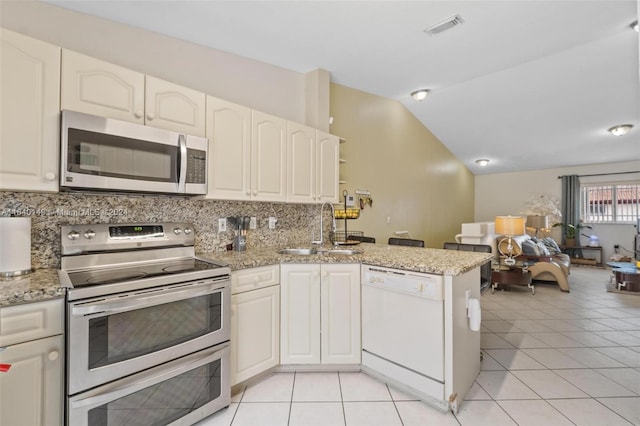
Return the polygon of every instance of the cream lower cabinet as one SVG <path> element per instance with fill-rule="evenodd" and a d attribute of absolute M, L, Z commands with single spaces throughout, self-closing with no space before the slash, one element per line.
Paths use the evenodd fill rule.
<path fill-rule="evenodd" d="M 206 97 L 204 93 L 150 76 L 107 62 L 65 49 L 62 54 L 61 109 L 67 109 L 105 117 L 117 119 L 199 136 L 205 136 L 205 111 Z"/>
<path fill-rule="evenodd" d="M 232 272 L 232 284 L 231 345 L 231 386 L 235 385 L 253 377 L 279 364 L 280 306 L 279 265 L 270 266 L 236 271 Z"/>
<path fill-rule="evenodd" d="M 11 365 L 7 372 L 0 372 L 0 426 L 12 426 L 61 425 L 63 421 L 64 357 L 63 318 L 63 299 L 13 306 L 0 309 L 0 363 Z"/>
<path fill-rule="evenodd" d="M 51 191 L 58 191 L 60 58 L 60 48 L 1 28 L 0 33 L 0 124 L 0 190 Z"/>
<path fill-rule="evenodd" d="M 361 359 L 360 304 L 360 268 L 358 264 L 282 264 L 281 269 L 281 364 L 359 364 Z"/>

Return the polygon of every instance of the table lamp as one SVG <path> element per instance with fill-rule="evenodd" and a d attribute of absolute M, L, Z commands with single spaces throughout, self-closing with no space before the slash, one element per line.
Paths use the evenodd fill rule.
<path fill-rule="evenodd" d="M 526 218 L 526 225 L 527 227 L 535 229 L 535 234 L 533 235 L 537 238 L 539 229 L 544 229 L 548 228 L 548 216 L 544 215 L 528 215 Z"/>
<path fill-rule="evenodd" d="M 512 241 L 512 237 L 516 235 L 523 235 L 525 232 L 525 221 L 523 217 L 517 216 L 496 216 L 495 221 L 495 230 L 496 234 L 508 237 L 503 239 L 498 244 L 498 249 L 500 253 L 506 257 L 504 263 L 508 265 L 512 265 L 515 264 L 515 257 L 521 254 L 521 250 L 519 246 Z"/>

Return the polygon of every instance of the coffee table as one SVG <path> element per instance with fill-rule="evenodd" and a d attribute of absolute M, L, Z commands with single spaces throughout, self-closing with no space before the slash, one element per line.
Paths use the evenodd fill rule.
<path fill-rule="evenodd" d="M 612 267 L 613 274 L 612 279 L 615 279 L 618 291 L 624 290 L 634 292 L 640 292 L 640 270 L 635 263 L 627 262 L 607 262 L 607 265 Z"/>
<path fill-rule="evenodd" d="M 491 281 L 491 290 L 493 294 L 500 285 L 518 285 L 522 286 L 527 285 L 535 296 L 535 288 L 532 282 L 531 272 L 528 269 L 529 264 L 526 262 L 519 262 L 514 265 L 508 265 L 501 263 L 493 266 Z"/>

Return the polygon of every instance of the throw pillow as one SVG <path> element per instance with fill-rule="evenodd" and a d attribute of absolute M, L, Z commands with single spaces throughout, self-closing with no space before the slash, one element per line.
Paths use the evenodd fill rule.
<path fill-rule="evenodd" d="M 561 252 L 561 250 L 555 240 L 554 241 L 551 237 L 547 237 L 542 240 L 542 241 L 547 248 L 550 253 L 553 254 L 557 254 Z"/>
<path fill-rule="evenodd" d="M 526 255 L 531 256 L 539 256 L 541 255 L 541 251 L 539 246 L 531 240 L 526 240 L 521 243 L 523 253 Z"/>

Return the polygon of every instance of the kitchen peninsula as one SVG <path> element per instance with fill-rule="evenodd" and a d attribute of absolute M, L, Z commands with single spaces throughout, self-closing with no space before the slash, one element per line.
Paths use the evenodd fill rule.
<path fill-rule="evenodd" d="M 280 254 L 278 247 L 251 248 L 245 252 L 202 252 L 197 255 L 228 264 L 232 271 L 232 328 L 235 338 L 232 336 L 232 384 L 239 384 L 274 368 L 287 369 L 361 369 L 408 392 L 441 409 L 456 411 L 479 371 L 480 357 L 480 333 L 469 329 L 465 298 L 479 298 L 479 267 L 490 258 L 487 254 L 420 248 L 365 244 L 357 247 L 362 252 L 354 255 L 334 254 L 319 254 L 302 256 Z M 436 383 L 436 389 L 424 389 L 410 378 L 397 377 L 392 373 L 384 374 L 360 360 L 362 346 L 359 339 L 366 326 L 366 321 L 361 322 L 361 286 L 360 269 L 365 266 L 372 266 L 387 270 L 442 277 L 442 292 L 440 305 L 443 309 L 442 334 L 442 363 L 439 368 L 444 378 Z M 322 321 L 333 320 L 343 332 L 328 342 L 323 341 L 323 349 L 332 345 L 342 349 L 342 338 L 346 333 L 358 341 L 350 346 L 358 360 L 340 363 L 327 357 L 316 363 L 285 362 L 280 343 L 288 335 L 290 345 L 297 345 L 298 336 L 287 331 L 280 318 L 291 314 L 287 301 L 285 288 L 300 292 L 299 282 L 287 281 L 292 276 L 285 273 L 292 268 L 296 271 L 312 271 L 306 276 L 329 276 L 329 298 L 323 301 Z M 38 269 L 33 273 L 19 279 L 0 279 L 0 306 L 2 310 L 45 303 L 50 299 L 61 299 L 64 293 L 59 290 L 58 276 L 55 269 Z M 269 309 L 271 321 L 253 314 L 250 309 L 258 304 Z M 250 277 L 249 285 L 239 290 L 233 290 L 239 276 Z M 404 330 L 398 330 L 398 335 L 408 342 L 416 340 L 416 336 Z M 344 271 L 349 271 L 350 282 L 344 280 Z M 419 324 L 419 327 L 434 328 L 434 324 Z M 332 339 L 328 332 L 323 332 L 323 338 Z M 56 399 L 56 392 L 51 392 L 49 399 Z M 268 294 L 268 297 L 256 298 L 259 294 Z M 249 368 L 244 369 L 242 363 L 250 363 Z M 262 280 L 266 282 L 265 288 L 260 288 Z M 320 283 L 317 296 L 320 305 Z M 319 305 L 317 323 L 320 328 Z M 267 348 L 263 350 L 261 346 L 266 341 Z M 265 280 L 265 271 L 271 273 Z M 344 291 L 345 282 L 350 289 Z M 62 303 L 56 305 L 62 311 Z M 351 318 L 348 324 L 343 318 Z M 262 362 L 269 357 L 269 363 Z"/>

